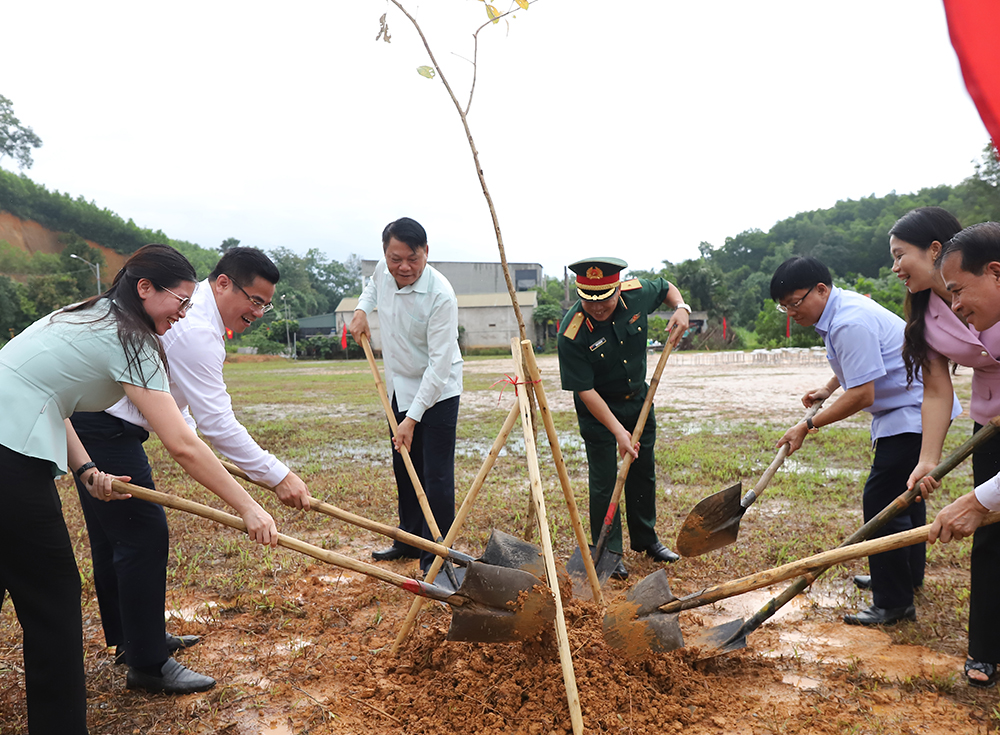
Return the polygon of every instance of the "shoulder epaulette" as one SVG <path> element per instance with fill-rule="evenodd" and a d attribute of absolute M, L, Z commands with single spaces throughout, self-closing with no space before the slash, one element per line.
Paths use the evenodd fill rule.
<path fill-rule="evenodd" d="M 622 282 L 620 287 L 622 291 L 629 291 L 642 288 L 641 284 L 638 278 L 633 278 Z"/>
<path fill-rule="evenodd" d="M 567 339 L 574 340 L 584 320 L 584 314 L 581 312 L 577 312 L 572 318 L 564 333 L 564 335 Z"/>

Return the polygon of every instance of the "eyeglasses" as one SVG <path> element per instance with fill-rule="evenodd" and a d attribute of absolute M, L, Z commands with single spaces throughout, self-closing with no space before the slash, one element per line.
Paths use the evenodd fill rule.
<path fill-rule="evenodd" d="M 805 294 L 799 299 L 793 303 L 788 305 L 777 304 L 776 309 L 782 313 L 786 313 L 790 310 L 797 310 L 802 304 L 811 291 L 815 288 L 817 284 L 815 284 L 809 288 Z"/>
<path fill-rule="evenodd" d="M 248 299 L 254 308 L 265 314 L 274 309 L 273 303 L 269 302 L 264 302 L 258 297 L 250 295 L 237 281 L 227 274 L 230 280 Z"/>
<path fill-rule="evenodd" d="M 192 305 L 192 301 L 190 297 L 183 297 L 169 289 L 161 286 L 161 289 L 165 291 L 179 300 L 178 311 L 182 313 L 186 313 Z"/>

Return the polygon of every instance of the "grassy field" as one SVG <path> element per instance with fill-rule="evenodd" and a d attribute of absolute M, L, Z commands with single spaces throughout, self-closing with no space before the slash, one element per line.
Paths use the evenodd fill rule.
<path fill-rule="evenodd" d="M 315 497 L 375 520 L 395 525 L 396 513 L 387 425 L 366 362 L 316 362 L 273 361 L 226 364 L 226 377 L 237 415 L 255 438 L 304 477 Z M 764 499 L 742 521 L 739 542 L 721 552 L 679 562 L 671 568 L 672 583 L 679 595 L 834 547 L 862 523 L 860 494 L 872 455 L 865 421 L 857 421 L 823 430 L 775 476 Z M 268 629 L 291 630 L 305 613 L 286 591 L 316 563 L 284 550 L 263 549 L 200 518 L 170 510 L 171 547 L 167 599 L 177 604 L 211 600 L 196 619 L 210 627 L 245 614 L 257 616 Z M 738 412 L 692 422 L 683 406 L 663 400 L 657 413 L 658 530 L 664 543 L 671 547 L 678 528 L 697 501 L 738 481 L 751 488 L 774 457 L 774 443 L 790 422 L 781 416 Z M 887 630 L 896 643 L 918 644 L 951 655 L 964 656 L 968 600 L 968 541 L 932 547 L 928 552 L 928 574 L 917 623 Z M 455 547 L 477 555 L 493 527 L 524 536 L 528 505 L 528 472 L 519 422 L 488 479 Z M 500 397 L 502 371 L 477 370 L 478 359 L 468 361 L 458 436 L 456 470 L 458 503 L 464 498 L 513 403 L 509 385 Z M 318 514 L 293 511 L 278 504 L 269 492 L 252 489 L 286 534 L 366 560 L 371 550 L 386 545 L 386 540 Z M 0 614 L 0 705 L 0 732 L 13 732 L 23 721 L 23 684 L 16 661 L 20 634 L 9 603 Z M 65 477 L 59 486 L 84 585 L 85 632 L 93 643 L 88 656 L 100 656 L 99 624 L 87 535 L 75 494 Z M 538 443 L 548 515 L 557 555 L 568 560 L 575 544 L 566 506 L 543 431 Z M 553 413 L 576 501 L 587 522 L 586 458 L 576 430 L 576 418 L 563 399 Z M 153 437 L 146 445 L 159 489 L 222 508 L 215 497 L 188 478 Z M 986 709 L 996 694 L 956 693 L 957 675 L 949 673 L 912 686 L 964 698 Z M 931 510 L 971 488 L 971 470 L 968 462 L 952 473 Z M 946 454 L 968 437 L 972 423 L 961 417 L 948 435 Z M 635 579 L 656 569 L 650 561 L 629 552 L 625 557 Z M 864 559 L 833 568 L 827 576 L 843 578 L 867 571 Z M 560 391 L 551 362 L 543 382 L 551 403 Z M 241 694 L 235 689 L 215 695 L 215 706 Z M 960 400 L 968 405 L 968 380 L 957 382 Z M 366 627 L 379 627 L 382 613 L 374 613 Z M 832 619 L 846 610 L 824 611 Z"/>

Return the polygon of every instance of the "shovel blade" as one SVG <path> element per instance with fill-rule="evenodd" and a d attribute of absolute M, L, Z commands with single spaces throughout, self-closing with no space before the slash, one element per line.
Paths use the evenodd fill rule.
<path fill-rule="evenodd" d="M 478 561 L 486 564 L 514 569 L 519 569 L 530 573 L 540 579 L 546 579 L 546 572 L 543 557 L 541 551 L 537 546 L 497 529 L 493 529 L 483 552 Z"/>
<path fill-rule="evenodd" d="M 658 606 L 676 599 L 670 590 L 666 572 L 661 569 L 642 580 L 628 591 L 624 597 L 617 599 L 610 604 L 603 620 L 603 625 L 605 640 L 610 646 L 623 651 L 630 656 L 639 656 L 647 652 L 666 652 L 685 646 L 676 614 L 667 614 L 657 611 Z"/>
<path fill-rule="evenodd" d="M 676 547 L 679 553 L 686 557 L 697 556 L 718 549 L 735 542 L 739 531 L 739 523 L 745 511 L 741 504 L 742 484 L 738 483 L 701 500 L 691 511 L 678 533 Z"/>
<path fill-rule="evenodd" d="M 706 629 L 695 635 L 688 640 L 688 647 L 699 649 L 697 661 L 714 657 L 745 648 L 747 644 L 746 635 L 741 632 L 744 624 L 744 619 L 737 619 L 726 623 Z"/>
<path fill-rule="evenodd" d="M 452 619 L 447 638 L 452 641 L 505 642 L 529 640 L 552 628 L 555 617 L 555 602 L 551 592 L 536 576 L 526 571 L 471 561 L 466 568 L 464 580 L 455 596 L 462 598 L 462 605 L 457 600 L 451 601 Z"/>
<path fill-rule="evenodd" d="M 580 599 L 589 601 L 594 598 L 593 592 L 580 549 L 577 547 L 567 565 L 567 570 L 572 586 L 573 595 Z M 595 563 L 595 569 L 599 584 L 602 588 L 610 578 L 621 559 L 623 555 L 610 551 L 606 547 Z"/>

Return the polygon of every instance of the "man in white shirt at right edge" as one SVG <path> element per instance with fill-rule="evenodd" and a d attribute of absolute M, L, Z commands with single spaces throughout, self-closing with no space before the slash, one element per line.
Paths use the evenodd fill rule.
<path fill-rule="evenodd" d="M 363 333 L 371 338 L 367 315 L 378 308 L 386 386 L 399 428 L 393 443 L 393 468 L 398 490 L 399 528 L 433 541 L 399 450 L 403 446 L 408 450 L 440 532 L 446 534 L 454 518 L 454 458 L 457 421 L 462 384 L 462 359 L 458 343 L 458 303 L 451 285 L 441 273 L 427 264 L 428 250 L 426 231 L 416 220 L 404 217 L 386 225 L 382 235 L 384 255 L 365 287 L 348 329 L 358 343 Z M 376 561 L 419 557 L 421 569 L 426 573 L 435 556 L 396 541 L 392 547 L 371 554 Z"/>
<path fill-rule="evenodd" d="M 273 487 L 281 502 L 291 507 L 309 509 L 309 490 L 303 481 L 273 455 L 260 447 L 236 418 L 223 376 L 226 329 L 239 334 L 273 308 L 271 302 L 280 274 L 273 262 L 260 250 L 243 246 L 226 250 L 208 279 L 198 284 L 189 302 L 179 307 L 184 316 L 160 338 L 168 359 L 171 394 L 181 409 L 189 408 L 198 428 L 213 447 L 246 471 L 252 479 Z M 76 481 L 90 537 L 96 589 L 107 646 L 117 646 L 116 663 L 127 663 L 127 688 L 181 694 L 207 690 L 216 682 L 183 666 L 171 659 L 171 653 L 198 643 L 198 637 L 166 634 L 164 623 L 165 592 L 169 539 L 163 507 L 134 498 L 106 503 L 95 499 Z M 132 403 L 124 399 L 103 413 L 76 413 L 70 418 L 92 458 L 108 471 L 130 476 L 135 484 L 155 489 L 149 464 L 141 443 L 148 437 L 148 424 Z"/>

